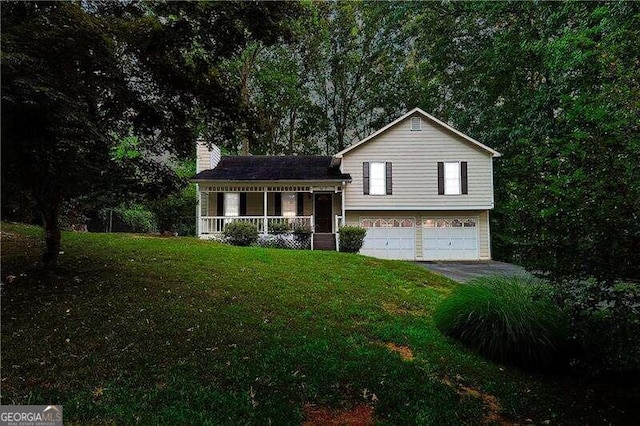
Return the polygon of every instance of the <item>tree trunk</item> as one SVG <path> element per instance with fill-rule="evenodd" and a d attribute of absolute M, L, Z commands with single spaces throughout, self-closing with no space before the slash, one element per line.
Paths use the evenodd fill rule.
<path fill-rule="evenodd" d="M 38 200 L 38 205 L 41 210 L 45 235 L 45 250 L 42 257 L 45 269 L 50 269 L 55 267 L 61 247 L 61 233 L 59 219 L 59 215 L 61 203 L 61 198 L 54 194 L 53 196 Z"/>
<path fill-rule="evenodd" d="M 288 152 L 289 150 L 289 155 L 293 155 L 295 152 L 295 126 L 297 114 L 297 110 L 294 108 L 290 111 L 289 134 L 289 145 Z"/>

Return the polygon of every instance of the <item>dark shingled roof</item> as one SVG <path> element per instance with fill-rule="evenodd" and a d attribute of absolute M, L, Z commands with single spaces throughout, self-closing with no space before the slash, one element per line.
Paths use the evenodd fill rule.
<path fill-rule="evenodd" d="M 215 168 L 202 171 L 195 176 L 193 180 L 223 180 L 246 181 L 264 181 L 281 180 L 285 181 L 298 180 L 316 180 L 320 181 L 333 180 L 351 180 L 351 176 L 347 174 L 342 174 L 337 166 L 331 167 L 332 156 L 223 156 Z"/>

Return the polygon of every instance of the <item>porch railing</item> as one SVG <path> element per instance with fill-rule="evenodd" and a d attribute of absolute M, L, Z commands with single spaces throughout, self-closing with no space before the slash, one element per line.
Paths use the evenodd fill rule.
<path fill-rule="evenodd" d="M 299 225 L 308 227 L 313 230 L 313 216 L 298 216 L 294 217 L 276 216 L 267 216 L 265 221 L 265 216 L 240 216 L 236 217 L 220 216 L 202 216 L 200 219 L 200 229 L 199 233 L 203 235 L 218 234 L 222 233 L 226 225 L 236 221 L 247 222 L 255 225 L 259 233 L 266 234 L 271 225 L 277 223 L 284 223 L 289 224 L 292 228 Z"/>

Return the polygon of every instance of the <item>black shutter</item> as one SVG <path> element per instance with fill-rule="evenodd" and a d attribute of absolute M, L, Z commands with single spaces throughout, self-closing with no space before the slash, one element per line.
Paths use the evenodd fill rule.
<path fill-rule="evenodd" d="M 274 195 L 274 200 L 275 198 L 274 205 L 274 210 L 275 216 L 281 216 L 282 214 L 282 208 L 281 193 L 279 192 L 275 192 Z"/>
<path fill-rule="evenodd" d="M 218 191 L 217 196 L 217 216 L 223 216 L 224 214 L 224 193 Z"/>
<path fill-rule="evenodd" d="M 363 194 L 365 195 L 369 195 L 370 182 L 369 181 L 369 162 L 363 162 Z"/>
<path fill-rule="evenodd" d="M 301 192 L 297 192 L 297 216 L 303 216 L 304 214 L 304 197 L 305 193 Z"/>
<path fill-rule="evenodd" d="M 246 213 L 247 207 L 247 194 L 246 192 L 242 192 L 241 194 L 240 192 L 240 201 L 239 212 L 240 216 L 246 216 L 247 212 Z"/>
<path fill-rule="evenodd" d="M 444 162 L 438 162 L 437 165 L 437 170 L 438 176 L 437 174 L 438 182 L 438 194 L 440 195 L 444 195 Z"/>
<path fill-rule="evenodd" d="M 390 162 L 386 162 L 386 192 L 387 196 L 392 194 L 392 163 Z"/>
<path fill-rule="evenodd" d="M 460 170 L 461 172 L 461 190 L 462 194 L 468 194 L 468 183 L 467 166 L 467 162 L 461 162 Z"/>

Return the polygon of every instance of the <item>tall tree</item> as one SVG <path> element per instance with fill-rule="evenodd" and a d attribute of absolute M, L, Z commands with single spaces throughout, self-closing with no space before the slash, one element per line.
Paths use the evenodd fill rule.
<path fill-rule="evenodd" d="M 312 85 L 312 99 L 321 107 L 328 122 L 326 131 L 325 147 L 327 154 L 342 150 L 354 140 L 362 137 L 401 110 L 406 108 L 395 87 L 402 69 L 404 44 L 403 34 L 397 30 L 394 11 L 399 5 L 371 2 L 317 3 L 316 19 L 308 41 L 309 49 L 307 59 L 314 63 L 311 73 Z"/>
<path fill-rule="evenodd" d="M 59 211 L 63 200 L 83 194 L 91 194 L 118 186 L 120 192 L 133 189 L 149 194 L 159 194 L 172 187 L 169 183 L 175 175 L 157 159 L 162 155 L 187 155 L 192 153 L 196 133 L 209 134 L 211 140 L 226 140 L 242 113 L 238 91 L 228 87 L 218 71 L 220 60 L 255 39 L 274 44 L 286 31 L 285 22 L 296 12 L 297 6 L 281 3 L 69 3 L 16 3 L 2 4 L 2 161 L 3 201 L 18 192 L 29 192 L 41 210 L 45 231 L 46 248 L 43 259 L 47 267 L 55 264 L 60 247 Z M 127 135 L 135 135 L 141 155 L 116 160 L 112 149 Z"/>
<path fill-rule="evenodd" d="M 638 125 L 640 100 L 638 64 L 640 60 L 640 49 L 635 41 L 640 35 L 638 4 L 629 2 L 595 3 L 477 3 L 448 5 L 443 17 L 456 22 L 448 32 L 449 42 L 441 40 L 446 52 L 437 63 L 444 67 L 438 83 L 444 92 L 443 107 L 453 124 L 503 153 L 495 168 L 496 208 L 493 222 L 494 254 L 503 259 L 519 261 L 533 269 L 550 272 L 557 278 L 591 275 L 606 280 L 640 276 L 640 226 L 640 189 L 636 175 L 640 157 Z M 426 51 L 441 52 L 432 34 L 425 34 L 418 39 Z M 427 7 L 427 18 L 434 12 Z"/>

